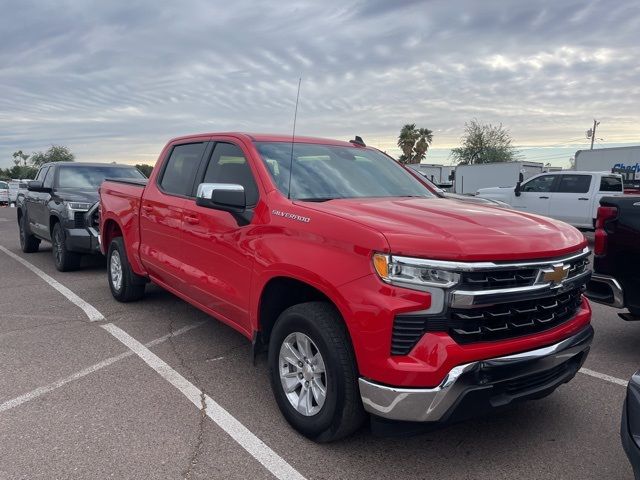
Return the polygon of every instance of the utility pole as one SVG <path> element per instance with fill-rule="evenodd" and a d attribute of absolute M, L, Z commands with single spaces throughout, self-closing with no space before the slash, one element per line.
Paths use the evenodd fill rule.
<path fill-rule="evenodd" d="M 594 119 L 593 128 L 591 131 L 591 144 L 590 149 L 593 150 L 593 148 L 596 132 L 596 128 L 599 124 L 601 122 L 597 122 L 596 119 Z"/>

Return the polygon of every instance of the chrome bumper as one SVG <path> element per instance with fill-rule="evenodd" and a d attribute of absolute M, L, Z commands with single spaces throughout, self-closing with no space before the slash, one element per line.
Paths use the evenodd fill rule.
<path fill-rule="evenodd" d="M 611 291 L 611 295 L 608 295 L 604 298 L 596 292 L 590 292 L 588 283 L 586 294 L 585 294 L 589 299 L 595 302 L 605 304 L 617 308 L 624 308 L 624 294 L 623 289 L 619 282 L 613 277 L 601 274 L 593 273 L 590 280 L 590 283 L 600 284 Z"/>
<path fill-rule="evenodd" d="M 577 334 L 553 345 L 526 352 L 468 363 L 454 367 L 438 387 L 425 389 L 419 388 L 400 388 L 381 385 L 362 378 L 358 379 L 364 409 L 373 415 L 392 420 L 419 422 L 432 422 L 445 421 L 461 403 L 462 398 L 472 393 L 481 396 L 490 408 L 508 404 L 513 400 L 529 398 L 554 388 L 572 378 L 585 360 L 593 337 L 593 328 L 589 326 Z M 526 385 L 519 391 L 506 385 Z M 526 382 L 529 378 L 533 379 L 529 389 Z M 561 372 L 555 376 L 550 374 L 558 371 Z M 567 367 L 566 370 L 561 367 L 564 363 Z"/>

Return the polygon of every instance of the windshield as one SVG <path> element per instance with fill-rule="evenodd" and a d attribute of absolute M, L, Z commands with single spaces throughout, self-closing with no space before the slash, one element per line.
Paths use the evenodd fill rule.
<path fill-rule="evenodd" d="M 92 189 L 96 190 L 106 178 L 123 178 L 142 179 L 146 178 L 134 167 L 116 166 L 107 165 L 103 166 L 88 166 L 75 165 L 71 166 L 63 166 L 59 167 L 58 180 L 58 188 Z"/>
<path fill-rule="evenodd" d="M 385 197 L 433 197 L 432 193 L 422 184 L 393 160 L 385 155 L 374 150 L 353 147 L 298 143 L 293 147 L 293 172 L 289 182 L 292 151 L 292 144 L 283 142 L 257 142 L 256 146 L 262 158 L 279 190 L 285 195 L 289 196 L 289 183 L 291 188 L 290 198 L 299 200 L 320 201 L 342 198 Z"/>

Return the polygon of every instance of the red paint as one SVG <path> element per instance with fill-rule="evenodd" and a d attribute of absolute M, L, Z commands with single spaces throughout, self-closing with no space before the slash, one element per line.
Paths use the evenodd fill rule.
<path fill-rule="evenodd" d="M 444 333 L 425 335 L 408 356 L 389 356 L 392 322 L 395 314 L 428 308 L 431 301 L 429 294 L 385 284 L 375 274 L 370 260 L 374 251 L 445 260 L 517 260 L 552 257 L 579 251 L 587 244 L 584 236 L 573 227 L 547 218 L 492 207 L 467 204 L 445 199 L 388 198 L 334 200 L 322 203 L 290 201 L 278 191 L 254 146 L 253 141 L 292 141 L 286 136 L 225 133 L 183 137 L 170 141 L 163 150 L 146 188 L 105 181 L 101 189 L 101 232 L 103 249 L 107 248 L 110 237 L 121 231 L 133 269 L 251 338 L 260 327 L 259 311 L 260 297 L 267 283 L 275 277 L 288 277 L 307 283 L 323 293 L 337 306 L 344 318 L 353 343 L 360 372 L 363 376 L 389 385 L 425 387 L 437 385 L 454 365 L 536 348 L 559 341 L 576 332 L 590 321 L 590 310 L 586 300 L 578 314 L 571 321 L 542 333 L 499 342 L 490 342 L 461 346 Z M 196 206 L 194 199 L 166 195 L 156 186 L 156 178 L 173 144 L 195 141 L 221 140 L 234 143 L 242 149 L 248 159 L 259 189 L 260 199 L 250 225 L 239 226 L 229 213 Z M 317 143 L 356 147 L 346 142 L 302 137 L 296 137 L 296 142 Z M 311 218 L 307 224 L 274 214 L 273 210 Z"/>

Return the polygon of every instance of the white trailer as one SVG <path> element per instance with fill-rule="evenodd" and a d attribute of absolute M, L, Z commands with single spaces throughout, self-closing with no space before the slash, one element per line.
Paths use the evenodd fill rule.
<path fill-rule="evenodd" d="M 602 148 L 591 150 L 578 150 L 575 155 L 575 170 L 580 171 L 605 171 L 610 172 L 614 169 L 629 169 L 635 174 L 635 178 L 640 178 L 640 146 L 630 146 L 626 147 Z"/>
<path fill-rule="evenodd" d="M 420 164 L 414 164 L 407 166 L 419 172 L 430 180 L 435 184 L 439 186 L 450 185 L 452 182 L 450 178 L 451 172 L 456 168 L 453 166 L 438 164 L 430 164 L 422 163 Z"/>
<path fill-rule="evenodd" d="M 497 187 L 514 187 L 518 181 L 520 172 L 523 174 L 525 180 L 535 175 L 543 172 L 544 164 L 539 162 L 533 162 L 521 161 L 519 162 L 503 162 L 457 166 L 455 172 L 455 193 L 462 194 L 475 194 L 480 188 Z"/>

